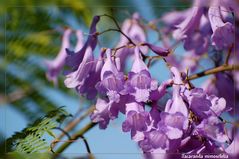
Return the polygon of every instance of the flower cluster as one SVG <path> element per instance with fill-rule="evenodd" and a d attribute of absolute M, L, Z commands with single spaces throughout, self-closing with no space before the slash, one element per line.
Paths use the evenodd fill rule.
<path fill-rule="evenodd" d="M 58 56 L 54 61 L 48 62 L 49 70 L 47 77 L 51 80 L 56 81 L 59 72 L 65 64 L 71 68 L 66 72 L 64 84 L 68 88 L 75 88 L 80 95 L 84 96 L 88 99 L 95 101 L 95 109 L 90 117 L 92 121 L 98 123 L 101 129 L 106 129 L 110 121 L 116 119 L 119 113 L 124 114 L 125 118 L 122 124 L 122 132 L 130 132 L 132 140 L 136 142 L 145 154 L 150 155 L 157 152 L 166 153 L 185 153 L 189 154 L 210 153 L 220 152 L 221 153 L 228 153 L 234 157 L 239 155 L 237 151 L 235 153 L 229 152 L 232 148 L 232 144 L 238 143 L 238 138 L 236 134 L 228 133 L 226 122 L 221 116 L 224 113 L 231 115 L 234 105 L 235 98 L 232 94 L 233 87 L 238 80 L 230 77 L 239 72 L 234 72 L 226 74 L 222 72 L 215 74 L 215 78 L 209 78 L 202 88 L 195 87 L 188 78 L 188 74 L 184 71 L 186 67 L 192 70 L 197 70 L 198 63 L 201 59 L 202 55 L 209 51 L 211 47 L 217 51 L 225 52 L 232 49 L 234 42 L 235 29 L 233 23 L 233 19 L 229 16 L 239 7 L 229 0 L 219 1 L 211 1 L 195 0 L 193 7 L 184 11 L 172 12 L 163 16 L 161 19 L 168 28 L 162 29 L 164 36 L 171 34 L 174 39 L 183 42 L 183 46 L 187 53 L 183 61 L 179 61 L 171 53 L 170 44 L 167 44 L 163 47 L 157 46 L 149 42 L 147 38 L 146 26 L 142 23 L 141 18 L 137 12 L 131 18 L 124 21 L 121 28 L 118 31 L 121 35 L 118 43 L 115 48 L 102 48 L 98 56 L 95 55 L 98 38 L 102 34 L 96 30 L 96 26 L 103 16 L 96 16 L 93 18 L 87 40 L 84 44 L 81 31 L 76 31 L 78 42 L 75 51 L 69 50 L 69 37 L 72 32 L 70 29 L 65 30 L 63 37 L 62 47 Z M 156 57 L 163 59 L 168 65 L 171 76 L 168 80 L 160 82 L 153 77 L 150 72 L 150 65 L 145 62 L 154 56 L 149 56 L 149 52 L 154 53 Z M 239 61 L 238 56 L 227 60 L 225 65 L 234 64 Z M 133 59 L 130 71 L 126 71 L 126 59 Z M 145 108 L 149 106 L 149 111 Z M 190 59 L 195 56 L 194 60 Z"/>
<path fill-rule="evenodd" d="M 212 0 L 208 1 L 202 0 L 194 0 L 194 6 L 186 10 L 180 11 L 176 11 L 165 14 L 161 19 L 166 27 L 162 32 L 163 34 L 168 35 L 171 33 L 175 40 L 183 42 L 183 46 L 186 52 L 191 52 L 184 55 L 184 64 L 177 60 L 175 56 L 168 57 L 168 61 L 170 61 L 182 70 L 185 70 L 185 68 L 190 68 L 193 72 L 197 66 L 201 56 L 206 54 L 210 49 L 217 51 L 228 50 L 228 48 L 232 47 L 234 43 L 235 27 L 234 16 L 234 12 L 239 9 L 239 5 L 233 2 L 235 1 L 225 0 Z M 238 16 L 238 14 L 235 15 Z"/>

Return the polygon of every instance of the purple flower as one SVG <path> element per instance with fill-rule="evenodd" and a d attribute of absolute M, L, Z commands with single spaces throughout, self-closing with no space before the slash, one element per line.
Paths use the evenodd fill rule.
<path fill-rule="evenodd" d="M 144 140 L 139 141 L 139 145 L 141 149 L 145 152 L 151 152 L 155 149 L 162 148 L 162 149 L 166 149 L 167 146 L 168 148 L 169 142 L 165 131 L 165 127 L 161 127 L 161 129 L 159 130 L 155 130 L 148 132 L 145 133 L 145 135 Z"/>
<path fill-rule="evenodd" d="M 66 29 L 64 32 L 62 39 L 62 43 L 61 48 L 56 58 L 55 59 L 50 61 L 50 60 L 45 61 L 46 64 L 48 68 L 48 71 L 46 75 L 48 80 L 54 82 L 54 84 L 57 84 L 57 77 L 62 69 L 65 63 L 65 59 L 67 56 L 65 49 L 70 47 L 70 36 L 72 32 L 72 30 L 70 29 Z M 82 41 L 78 39 L 78 43 L 82 43 Z"/>
<path fill-rule="evenodd" d="M 226 109 L 226 101 L 224 98 L 220 98 L 214 95 L 210 95 L 210 97 L 203 89 L 199 88 L 195 88 L 191 90 L 184 90 L 183 93 L 185 96 L 184 98 L 187 102 L 189 106 L 189 107 L 196 116 L 201 120 L 206 118 L 210 116 L 220 116 Z"/>
<path fill-rule="evenodd" d="M 122 27 L 122 31 L 136 44 L 138 44 L 146 41 L 146 34 L 143 27 L 140 23 L 140 15 L 138 13 L 134 13 L 132 17 L 132 19 L 129 19 L 124 22 Z M 147 53 L 147 49 L 146 47 L 142 47 L 140 48 L 143 54 L 145 54 Z M 122 37 L 120 37 L 126 41 L 126 37 L 122 35 Z M 128 44 L 128 39 L 127 42 Z"/>
<path fill-rule="evenodd" d="M 184 153 L 187 154 L 195 154 L 212 153 L 223 153 L 222 147 L 219 146 L 210 140 L 206 140 L 206 141 L 199 137 L 200 136 L 194 135 L 192 135 L 187 137 L 183 140 L 182 141 L 179 150 L 179 151 Z"/>
<path fill-rule="evenodd" d="M 152 51 L 158 55 L 162 56 L 166 56 L 170 53 L 169 49 L 162 48 L 158 46 L 153 45 L 149 43 L 146 42 L 140 45 L 145 46 L 146 46 L 150 48 Z"/>
<path fill-rule="evenodd" d="M 69 88 L 74 88 L 80 85 L 84 84 L 84 80 L 86 79 L 89 74 L 90 70 L 91 71 L 94 64 L 94 59 L 92 51 L 90 47 L 88 47 L 84 56 L 84 57 L 77 70 L 66 75 L 66 78 L 64 82 L 66 87 Z"/>
<path fill-rule="evenodd" d="M 166 112 L 161 112 L 161 115 L 160 113 L 161 120 L 159 124 L 163 124 L 168 126 L 176 128 L 180 130 L 185 130 L 183 131 L 187 130 L 188 126 L 189 123 L 187 118 L 181 113 L 178 112 L 174 114 L 170 114 Z"/>
<path fill-rule="evenodd" d="M 103 94 L 107 95 L 110 101 L 113 101 L 118 103 L 120 98 L 120 95 L 124 95 L 125 91 L 124 86 L 125 81 L 124 80 L 124 75 L 123 73 L 118 71 L 111 57 L 111 52 L 109 49 L 106 51 L 107 59 L 105 63 L 102 68 L 101 73 L 101 78 L 100 76 L 101 81 L 99 82 L 98 83 L 96 87 L 101 94 Z"/>
<path fill-rule="evenodd" d="M 177 29 L 173 32 L 173 37 L 178 40 L 183 40 L 185 50 L 190 51 L 196 55 L 200 55 L 207 52 L 209 44 L 209 36 L 207 35 L 211 34 L 211 32 L 208 18 L 204 15 L 203 14 L 204 7 L 206 2 L 202 1 L 195 1 L 195 6 L 185 13 L 187 17 L 181 23 L 176 26 Z"/>
<path fill-rule="evenodd" d="M 146 35 L 145 31 L 143 27 L 140 23 L 140 17 L 138 13 L 135 13 L 132 17 L 131 19 L 126 19 L 123 23 L 121 30 L 136 44 L 138 44 L 142 43 L 146 41 Z M 133 55 L 135 49 L 126 47 L 121 49 L 116 52 L 115 56 L 119 58 L 121 62 L 121 70 L 123 70 L 125 66 L 124 65 L 127 57 Z M 126 45 L 130 44 L 129 43 L 128 39 L 123 35 L 121 35 L 120 38 L 119 42 L 116 47 L 116 48 L 119 47 Z M 148 50 L 149 49 L 145 46 L 141 46 L 140 49 L 143 54 L 147 54 Z"/>
<path fill-rule="evenodd" d="M 167 13 L 164 15 L 163 15 L 161 19 L 167 27 L 164 32 L 167 34 L 173 30 L 177 28 L 175 27 L 183 21 L 183 20 L 187 18 L 187 15 L 188 17 L 190 13 L 190 9 L 186 9 L 188 10 L 178 11 L 174 11 Z"/>
<path fill-rule="evenodd" d="M 83 46 L 84 43 L 82 42 L 84 41 L 83 34 L 81 30 L 76 30 L 76 34 L 75 32 L 77 38 L 77 42 L 74 50 L 76 52 L 80 50 Z"/>
<path fill-rule="evenodd" d="M 127 84 L 128 90 L 130 93 L 130 94 L 135 96 L 135 100 L 138 102 L 147 102 L 147 101 L 150 97 L 150 93 L 157 90 L 158 86 L 158 84 L 156 80 L 152 80 L 151 77 L 151 76 L 146 65 L 142 60 L 139 51 L 138 47 L 136 47 L 135 50 L 135 58 L 131 71 L 128 75 L 128 79 Z"/>
<path fill-rule="evenodd" d="M 103 61 L 103 54 L 105 53 L 106 49 L 103 48 L 101 51 L 100 56 L 97 62 L 94 62 L 94 65 L 92 67 L 91 71 L 90 71 L 88 76 L 87 77 L 84 81 L 84 84 L 78 85 L 76 88 L 79 94 L 86 94 L 86 97 L 89 99 L 94 99 L 97 94 L 96 84 L 100 81 L 100 76 L 101 70 L 103 66 L 104 62 Z"/>
<path fill-rule="evenodd" d="M 145 111 L 143 106 L 139 104 L 134 102 L 135 103 L 132 103 L 126 104 L 126 119 L 123 123 L 122 126 L 122 130 L 125 132 L 131 131 L 131 137 L 136 141 L 138 141 L 142 139 L 143 137 L 143 133 L 140 133 L 147 130 L 149 123 L 150 125 L 149 113 Z"/>
<path fill-rule="evenodd" d="M 224 111 L 235 110 L 236 106 L 238 102 L 237 98 L 235 98 L 239 93 L 239 92 L 236 88 L 235 92 L 233 91 L 232 91 L 236 85 L 235 81 L 232 79 L 231 74 L 219 73 L 218 72 L 215 76 L 215 77 L 209 79 L 204 83 L 202 87 L 204 88 L 206 93 L 209 95 L 213 95 L 224 98 L 227 104 L 226 103 L 226 107 Z M 229 111 L 231 112 L 232 115 L 233 113 L 233 111 Z"/>
<path fill-rule="evenodd" d="M 205 119 L 198 125 L 197 124 L 195 131 L 194 129 L 194 134 L 196 134 L 204 136 L 212 140 L 222 143 L 224 143 L 229 140 L 224 130 L 225 125 L 224 124 L 224 123 L 219 120 L 218 117 L 214 116 L 209 116 L 209 117 Z"/>
<path fill-rule="evenodd" d="M 173 37 L 178 40 L 182 40 L 188 38 L 188 36 L 190 36 L 199 25 L 200 23 L 200 19 L 203 13 L 203 8 L 199 6 L 200 7 L 196 6 L 198 7 L 194 6 L 196 7 L 192 7 L 191 12 L 192 13 L 188 15 L 188 16 L 183 22 L 176 26 L 177 28 L 173 33 Z"/>
<path fill-rule="evenodd" d="M 105 129 L 109 123 L 110 119 L 114 119 L 118 115 L 118 111 L 112 107 L 112 103 L 108 102 L 107 101 L 100 98 L 98 98 L 96 104 L 96 110 L 91 114 L 91 118 L 92 122 L 96 122 L 99 123 L 99 127 L 102 129 Z"/>
<path fill-rule="evenodd" d="M 118 117 L 118 113 L 120 112 L 124 114 L 125 114 L 126 110 L 126 103 L 130 103 L 133 101 L 131 97 L 130 96 L 122 95 L 124 96 L 120 96 L 120 103 L 117 103 L 113 101 L 111 101 L 107 99 L 97 98 L 96 107 L 96 108 L 92 114 L 91 113 L 91 118 L 92 122 L 99 123 L 99 126 L 101 129 L 105 129 L 108 125 L 110 120 L 112 120 Z"/>
<path fill-rule="evenodd" d="M 221 50 L 221 49 L 230 47 L 233 44 L 234 40 L 234 30 L 233 25 L 229 22 L 224 23 L 222 19 L 220 11 L 220 7 L 218 6 L 216 7 L 210 7 L 208 13 L 211 26 L 213 33 L 211 37 L 212 41 L 212 45 L 214 45 L 217 49 Z"/>
<path fill-rule="evenodd" d="M 189 106 L 193 112 L 198 116 L 196 117 L 200 117 L 201 119 L 207 117 L 207 113 L 210 109 L 210 108 L 212 105 L 210 100 L 206 98 L 208 97 L 207 96 L 206 93 L 202 90 L 204 89 L 196 88 L 192 90 L 191 89 L 189 96 L 187 98 L 189 105 Z"/>
<path fill-rule="evenodd" d="M 165 108 L 165 112 L 171 113 L 175 113 L 177 112 L 181 113 L 186 117 L 188 117 L 188 109 L 186 104 L 183 100 L 183 98 L 180 93 L 181 88 L 180 85 L 183 84 L 181 73 L 179 72 L 177 68 L 173 67 L 172 66 L 171 71 L 173 75 L 174 84 L 173 87 L 173 95 L 172 100 L 168 100 L 168 101 Z"/>
<path fill-rule="evenodd" d="M 216 96 L 212 95 L 208 97 L 211 102 L 212 106 L 210 108 L 210 112 L 208 112 L 212 115 L 219 116 L 224 112 L 226 111 L 226 100 L 224 98 L 220 98 Z"/>
<path fill-rule="evenodd" d="M 66 64 L 71 67 L 74 72 L 78 67 L 82 61 L 84 57 L 86 51 L 89 46 L 93 52 L 97 44 L 97 41 L 98 37 L 96 33 L 96 26 L 100 19 L 100 17 L 99 16 L 95 16 L 92 21 L 90 29 L 88 38 L 86 42 L 82 48 L 77 52 L 76 53 L 67 49 L 66 52 L 67 50 L 68 55 L 66 59 Z"/>
<path fill-rule="evenodd" d="M 230 158 L 235 159 L 239 158 L 239 135 L 237 131 L 237 134 L 235 134 L 232 142 L 225 150 L 230 156 Z"/>
<path fill-rule="evenodd" d="M 163 112 L 162 112 L 160 116 L 161 118 L 156 128 L 154 128 L 149 131 L 144 132 L 144 139 L 140 141 L 139 140 L 139 145 L 143 150 L 145 152 L 151 152 L 158 148 L 163 149 L 169 151 L 173 151 L 177 149 L 180 145 L 180 142 L 182 138 L 183 134 L 183 133 L 188 127 L 188 121 L 186 117 L 182 114 L 180 113 L 171 114 Z"/>

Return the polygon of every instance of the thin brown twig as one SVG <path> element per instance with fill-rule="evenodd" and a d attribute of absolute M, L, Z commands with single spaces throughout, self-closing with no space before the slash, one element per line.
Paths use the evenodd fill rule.
<path fill-rule="evenodd" d="M 95 34 L 99 35 L 103 34 L 107 32 L 114 31 L 121 32 L 117 29 L 109 28 L 111 29 L 107 29 L 101 32 L 96 32 Z"/>
<path fill-rule="evenodd" d="M 150 67 L 151 64 L 154 59 L 162 59 L 162 57 L 160 56 L 146 56 L 146 59 L 148 59 L 148 62 L 147 67 Z"/>
<path fill-rule="evenodd" d="M 129 42 L 136 46 L 136 44 L 132 41 L 130 37 L 129 37 L 121 30 L 120 26 L 114 17 L 110 15 L 104 14 L 99 16 L 104 16 L 109 18 L 112 19 L 116 26 L 119 32 L 127 38 Z"/>
<path fill-rule="evenodd" d="M 74 140 L 70 138 L 71 139 L 65 140 L 55 140 L 51 143 L 50 148 L 51 148 L 51 152 L 55 154 L 55 150 L 54 152 L 53 148 L 55 144 L 60 142 L 69 143 L 77 142 L 79 140 Z M 83 141 L 86 147 L 86 149 L 89 155 L 91 154 L 90 146 L 89 146 L 88 142 L 84 136 L 82 135 L 80 135 L 79 138 L 81 138 Z"/>
<path fill-rule="evenodd" d="M 116 52 L 121 49 L 126 48 L 131 48 L 135 46 L 133 44 L 133 46 L 129 44 L 125 44 L 127 45 L 123 45 L 119 47 L 111 49 L 113 50 L 111 51 L 114 51 L 112 56 L 115 56 Z"/>
<path fill-rule="evenodd" d="M 60 140 L 56 138 L 56 139 L 53 140 L 50 145 L 50 151 L 53 153 L 55 153 L 54 148 L 56 143 L 60 142 Z M 55 127 L 57 128 L 53 128 L 59 130 L 65 135 L 68 137 L 68 140 L 71 140 L 71 136 L 67 133 L 69 132 L 67 132 L 61 128 L 59 127 Z"/>
<path fill-rule="evenodd" d="M 239 70 L 239 65 L 224 65 L 217 67 L 204 71 L 198 73 L 190 76 L 189 75 L 188 80 L 193 80 L 204 76 L 213 74 L 226 71 L 235 70 Z"/>
<path fill-rule="evenodd" d="M 63 132 L 68 132 L 75 128 L 75 125 L 76 127 L 79 122 L 80 122 L 90 114 L 95 108 L 94 106 L 91 106 L 81 117 L 77 118 L 76 119 L 72 121 L 68 124 L 67 125 L 63 130 L 65 131 Z M 59 135 L 56 139 L 57 140 L 61 140 L 66 134 L 67 133 L 63 133 Z M 52 146 L 54 147 L 52 148 L 54 148 L 56 144 Z"/>
<path fill-rule="evenodd" d="M 77 140 L 77 139 L 82 137 L 82 135 L 83 135 L 92 128 L 96 125 L 98 124 L 94 123 L 91 122 L 89 123 L 84 127 L 77 132 L 73 135 L 72 135 L 71 139 L 73 140 Z M 65 149 L 69 147 L 72 142 L 63 142 L 65 143 L 61 145 L 55 152 L 55 153 L 52 158 L 54 159 L 58 157 L 60 153 L 62 153 Z"/>
<path fill-rule="evenodd" d="M 226 55 L 226 59 L 224 65 L 228 65 L 229 59 L 233 49 L 234 44 L 232 44 L 229 49 L 228 52 L 227 57 Z"/>

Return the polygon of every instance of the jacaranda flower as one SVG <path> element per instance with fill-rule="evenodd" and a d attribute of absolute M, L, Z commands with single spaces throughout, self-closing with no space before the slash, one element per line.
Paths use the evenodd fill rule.
<path fill-rule="evenodd" d="M 171 99 L 169 100 L 168 101 L 165 108 L 165 111 L 169 113 L 177 113 L 177 112 L 181 113 L 186 117 L 188 117 L 188 108 L 186 104 L 183 99 L 183 98 L 180 93 L 181 87 L 180 85 L 183 85 L 182 75 L 181 74 L 178 70 L 177 68 L 173 67 L 172 66 L 171 71 L 173 75 L 173 82 L 174 80 L 173 89 L 173 96 L 171 101 Z"/>
<path fill-rule="evenodd" d="M 92 69 L 92 68 L 94 65 L 94 57 L 92 51 L 90 47 L 89 46 L 86 50 L 84 57 L 77 70 L 66 75 L 66 78 L 64 82 L 66 87 L 70 88 L 74 88 L 78 86 L 79 85 L 83 84 L 85 79 L 86 79 Z"/>
<path fill-rule="evenodd" d="M 101 51 L 99 58 L 93 62 L 93 65 L 91 71 L 90 70 L 89 74 L 84 81 L 84 84 L 81 84 L 76 87 L 76 89 L 79 94 L 86 95 L 87 98 L 90 99 L 94 99 L 96 97 L 97 93 L 96 85 L 100 80 L 101 69 L 102 69 L 104 63 L 103 58 L 104 54 L 106 50 L 105 48 L 102 48 Z"/>
<path fill-rule="evenodd" d="M 138 13 L 134 13 L 134 14 L 131 19 L 127 19 L 123 22 L 121 31 L 122 30 L 136 45 L 143 43 L 144 42 L 146 42 L 146 34 L 144 29 L 140 22 L 140 16 Z M 119 58 L 121 62 L 121 69 L 122 71 L 125 67 L 125 62 L 126 58 L 134 54 L 134 48 L 124 47 L 116 52 L 115 56 Z M 128 39 L 123 35 L 120 35 L 120 39 L 116 47 L 117 48 L 125 45 L 129 45 L 130 44 Z M 141 46 L 140 49 L 143 54 L 147 54 L 148 50 L 149 49 L 145 46 Z"/>
<path fill-rule="evenodd" d="M 211 8 L 210 6 L 208 13 L 211 26 L 213 33 L 211 37 L 212 41 L 212 45 L 213 45 L 218 49 L 229 48 L 234 42 L 234 29 L 233 25 L 229 22 L 223 22 L 220 11 L 220 7 L 218 6 L 212 6 Z"/>
<path fill-rule="evenodd" d="M 125 93 L 124 85 L 125 81 L 124 78 L 124 74 L 121 72 L 119 72 L 114 63 L 111 56 L 111 51 L 109 48 L 106 52 L 107 58 L 105 63 L 102 68 L 100 77 L 101 81 L 98 83 L 96 87 L 101 94 L 106 95 L 107 95 L 110 101 L 118 103 L 120 99 L 120 95 L 124 95 Z"/>
<path fill-rule="evenodd" d="M 80 50 L 75 53 L 74 51 L 70 51 L 69 49 L 66 50 L 68 54 L 67 58 L 66 59 L 66 64 L 72 68 L 72 71 L 74 71 L 79 68 L 78 67 L 82 61 L 84 57 L 86 50 L 90 47 L 92 51 L 93 52 L 96 46 L 97 42 L 98 36 L 96 32 L 96 26 L 100 19 L 100 17 L 99 16 L 95 16 L 92 21 L 89 33 L 88 38 L 84 45 Z"/>
<path fill-rule="evenodd" d="M 126 104 L 126 120 L 124 121 L 122 125 L 122 130 L 125 132 L 131 131 L 131 136 L 133 140 L 137 141 L 142 140 L 143 136 L 142 137 L 143 133 L 142 132 L 147 130 L 148 127 L 150 123 L 149 114 L 149 113 L 145 111 L 143 106 L 137 103 L 128 103 L 130 104 Z"/>
<path fill-rule="evenodd" d="M 65 49 L 70 47 L 70 36 L 72 32 L 72 30 L 70 29 L 66 29 L 64 32 L 62 39 L 62 43 L 61 48 L 57 56 L 54 60 L 49 60 L 45 61 L 46 64 L 48 68 L 48 71 L 46 75 L 48 80 L 53 81 L 55 85 L 56 83 L 57 85 L 57 78 L 65 63 L 65 60 L 67 56 Z M 81 42 L 83 42 L 78 40 L 80 44 Z"/>
<path fill-rule="evenodd" d="M 150 93 L 153 91 L 157 90 L 158 86 L 158 84 L 156 80 L 151 79 L 151 76 L 145 63 L 142 61 L 138 46 L 135 49 L 135 57 L 133 65 L 131 71 L 128 75 L 128 79 L 127 84 L 128 90 L 130 93 L 130 94 L 135 96 L 135 100 L 138 102 L 148 102 L 146 101 L 150 99 Z"/>

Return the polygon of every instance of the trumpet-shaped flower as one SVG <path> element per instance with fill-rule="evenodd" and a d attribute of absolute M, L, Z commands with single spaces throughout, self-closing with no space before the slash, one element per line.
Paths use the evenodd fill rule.
<path fill-rule="evenodd" d="M 135 100 L 138 102 L 148 102 L 146 101 L 150 99 L 150 94 L 152 91 L 156 91 L 158 87 L 158 84 L 156 80 L 151 79 L 151 76 L 145 63 L 142 61 L 140 53 L 138 47 L 136 47 L 135 50 L 135 59 L 132 68 L 130 73 L 129 71 L 127 85 L 130 94 L 135 96 Z"/>
<path fill-rule="evenodd" d="M 101 81 L 96 86 L 98 90 L 101 94 L 103 94 L 107 95 L 110 100 L 110 101 L 119 102 L 120 96 L 121 95 L 123 95 L 125 91 L 124 90 L 124 86 L 125 80 L 124 82 L 124 77 L 123 73 L 118 71 L 112 59 L 111 55 L 111 51 L 109 49 L 106 51 L 107 59 L 105 63 L 102 68 L 100 77 Z"/>
<path fill-rule="evenodd" d="M 229 48 L 234 42 L 234 30 L 233 25 L 229 22 L 223 22 L 220 11 L 220 7 L 219 6 L 215 7 L 213 6 L 214 7 L 210 7 L 208 13 L 211 26 L 213 33 L 211 37 L 212 43 L 216 48 L 220 50 L 224 48 Z"/>
<path fill-rule="evenodd" d="M 79 65 L 80 65 L 84 57 L 86 50 L 90 47 L 93 52 L 95 48 L 97 43 L 98 36 L 96 32 L 96 26 L 100 19 L 100 17 L 99 16 L 95 16 L 92 21 L 89 33 L 88 38 L 83 47 L 75 53 L 75 52 L 68 49 L 66 49 L 68 55 L 66 59 L 66 64 L 71 67 L 73 71 L 77 70 Z"/>
<path fill-rule="evenodd" d="M 70 47 L 70 36 L 72 32 L 72 30 L 70 29 L 66 29 L 64 32 L 62 39 L 62 43 L 61 48 L 57 56 L 54 60 L 49 60 L 45 61 L 46 64 L 48 68 L 48 71 L 46 75 L 48 80 L 53 81 L 55 85 L 56 83 L 57 85 L 57 78 L 65 63 L 65 60 L 67 56 L 65 49 Z M 78 42 L 81 43 L 82 43 L 82 41 L 78 39 Z"/>

